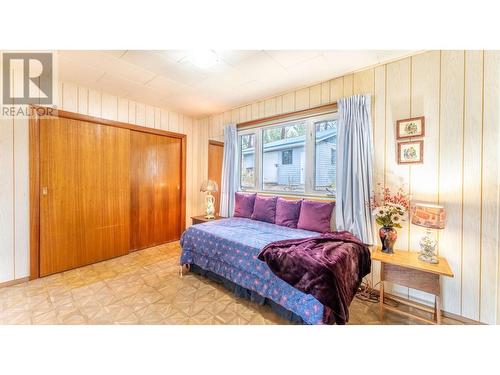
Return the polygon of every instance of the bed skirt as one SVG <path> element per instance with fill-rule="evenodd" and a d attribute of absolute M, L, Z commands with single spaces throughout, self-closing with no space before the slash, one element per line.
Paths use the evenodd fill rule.
<path fill-rule="evenodd" d="M 197 265 L 192 263 L 190 266 L 191 273 L 192 272 L 205 277 L 217 283 L 222 285 L 237 297 L 244 298 L 260 305 L 267 305 L 279 316 L 284 319 L 296 324 L 305 324 L 302 318 L 296 314 L 286 309 L 272 300 L 262 296 L 256 292 L 243 287 L 213 272 L 205 270 Z"/>

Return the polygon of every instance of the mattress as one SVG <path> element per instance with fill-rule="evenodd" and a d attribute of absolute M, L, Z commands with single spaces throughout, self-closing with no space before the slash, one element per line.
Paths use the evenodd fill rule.
<path fill-rule="evenodd" d="M 181 238 L 182 253 L 180 263 L 185 264 L 194 264 L 205 270 L 210 271 L 277 303 L 286 309 L 301 317 L 306 324 L 322 324 L 324 307 L 317 299 L 296 289 L 273 274 L 265 263 L 257 259 L 259 252 L 269 243 L 280 240 L 302 238 L 317 236 L 317 232 L 295 229 L 259 221 L 242 218 L 228 218 L 191 226 L 183 234 Z"/>

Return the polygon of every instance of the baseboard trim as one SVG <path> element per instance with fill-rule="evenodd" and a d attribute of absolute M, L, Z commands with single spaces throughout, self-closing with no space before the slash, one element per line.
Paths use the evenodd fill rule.
<path fill-rule="evenodd" d="M 470 325 L 486 325 L 488 324 L 479 321 L 468 318 L 455 314 L 444 311 L 442 311 L 442 315 L 445 317 L 447 317 L 461 322 Z"/>
<path fill-rule="evenodd" d="M 23 278 L 17 279 L 0 283 L 0 288 L 11 286 L 23 283 L 29 281 L 29 277 L 25 277 Z"/>

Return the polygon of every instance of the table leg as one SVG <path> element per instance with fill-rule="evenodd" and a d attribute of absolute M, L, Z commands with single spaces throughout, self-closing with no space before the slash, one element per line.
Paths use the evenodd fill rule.
<path fill-rule="evenodd" d="M 380 320 L 384 319 L 383 318 L 384 302 L 384 281 L 382 280 L 380 284 L 380 288 L 379 303 L 379 312 Z"/>
<path fill-rule="evenodd" d="M 439 295 L 436 295 L 435 298 L 435 318 L 436 322 L 438 325 L 441 324 L 441 299 Z"/>

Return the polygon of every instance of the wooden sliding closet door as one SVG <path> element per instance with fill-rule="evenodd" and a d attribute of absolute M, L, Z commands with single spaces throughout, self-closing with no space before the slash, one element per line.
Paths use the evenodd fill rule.
<path fill-rule="evenodd" d="M 129 218 L 130 206 L 129 166 L 130 158 L 130 130 L 63 118 L 41 118 L 40 126 L 40 275 L 43 276 L 100 261 L 128 253 L 130 241 L 130 222 Z"/>
<path fill-rule="evenodd" d="M 179 239 L 181 230 L 181 153 L 181 139 L 132 131 L 131 138 L 131 249 L 136 250 Z"/>
<path fill-rule="evenodd" d="M 144 248 L 148 246 L 151 238 L 154 238 L 155 234 L 154 216 L 156 195 L 155 190 L 156 180 L 157 158 L 156 135 L 132 131 L 131 136 L 130 186 L 131 190 L 131 242 L 130 246 L 132 250 Z"/>
<path fill-rule="evenodd" d="M 156 194 L 155 221 L 155 243 L 163 243 L 180 239 L 181 231 L 181 154 L 181 140 L 176 138 L 157 136 L 157 169 Z"/>

